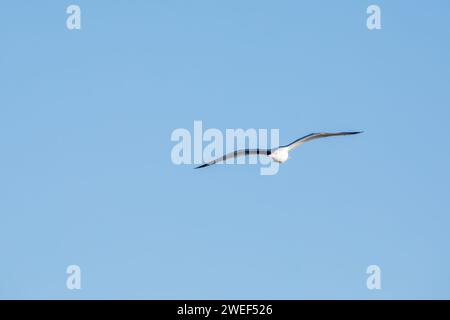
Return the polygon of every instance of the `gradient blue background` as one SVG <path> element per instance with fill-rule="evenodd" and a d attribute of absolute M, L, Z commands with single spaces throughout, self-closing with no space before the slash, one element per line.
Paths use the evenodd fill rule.
<path fill-rule="evenodd" d="M 336 298 L 341 299 L 450 298 L 450 183 L 450 62 L 450 6 L 448 1 L 205 1 L 1 1 L 0 11 L 0 298 L 256 298 Z M 172 131 L 177 128 L 192 129 L 194 119 L 203 121 L 205 128 L 280 128 L 281 144 L 315 131 L 365 130 L 363 135 L 315 141 L 296 150 L 275 176 L 260 176 L 258 166 L 219 166 L 199 171 L 188 165 L 175 167 L 170 158 Z M 82 7 L 82 31 L 66 30 L 66 7 L 74 2 Z M 366 27 L 366 7 L 374 2 L 382 8 L 382 31 L 369 31 Z M 382 291 L 371 291 L 366 288 L 366 268 L 373 263 L 382 269 Z M 82 268 L 82 290 L 66 289 L 66 266 L 76 264 Z"/>

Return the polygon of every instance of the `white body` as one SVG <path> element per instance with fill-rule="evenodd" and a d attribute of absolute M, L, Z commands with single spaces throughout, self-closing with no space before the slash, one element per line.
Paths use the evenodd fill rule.
<path fill-rule="evenodd" d="M 274 161 L 279 163 L 283 163 L 288 160 L 289 157 L 288 156 L 289 149 L 287 147 L 283 147 L 276 150 L 269 155 L 269 157 L 273 159 Z"/>

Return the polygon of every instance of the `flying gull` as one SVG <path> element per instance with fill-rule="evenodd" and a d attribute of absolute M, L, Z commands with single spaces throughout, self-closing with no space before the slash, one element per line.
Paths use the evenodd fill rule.
<path fill-rule="evenodd" d="M 289 144 L 288 145 L 273 149 L 243 149 L 234 151 L 207 163 L 206 163 L 194 168 L 197 169 L 202 168 L 237 157 L 251 155 L 264 155 L 269 157 L 274 161 L 279 163 L 283 163 L 288 160 L 288 156 L 289 152 L 304 143 L 310 141 L 317 139 L 322 138 L 333 136 L 350 135 L 362 133 L 362 130 L 357 132 L 346 132 L 328 133 L 324 132 L 320 133 L 312 133 L 296 140 Z"/>

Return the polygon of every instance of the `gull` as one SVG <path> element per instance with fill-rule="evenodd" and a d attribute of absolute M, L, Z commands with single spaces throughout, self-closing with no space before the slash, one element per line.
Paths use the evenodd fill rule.
<path fill-rule="evenodd" d="M 362 131 L 357 131 L 353 132 L 344 132 L 330 133 L 326 132 L 316 133 L 312 133 L 298 139 L 287 145 L 278 148 L 272 149 L 243 149 L 234 151 L 223 156 L 194 168 L 196 169 L 203 168 L 215 164 L 219 162 L 223 162 L 229 159 L 238 157 L 242 156 L 253 155 L 263 155 L 267 156 L 277 163 L 282 163 L 286 162 L 289 158 L 289 152 L 294 149 L 298 147 L 303 143 L 317 139 L 326 137 L 335 136 L 352 135 L 362 133 Z"/>

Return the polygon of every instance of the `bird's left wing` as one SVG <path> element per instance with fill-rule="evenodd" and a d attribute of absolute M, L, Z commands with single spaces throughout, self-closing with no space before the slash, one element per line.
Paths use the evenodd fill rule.
<path fill-rule="evenodd" d="M 228 159 L 242 156 L 251 155 L 261 155 L 259 154 L 265 155 L 269 155 L 271 154 L 271 150 L 263 149 L 241 149 L 243 150 L 239 150 L 232 152 L 231 152 L 223 156 L 209 162 L 201 165 L 197 167 L 194 168 L 196 169 L 203 168 L 217 163 L 220 162 L 226 161 Z"/>

